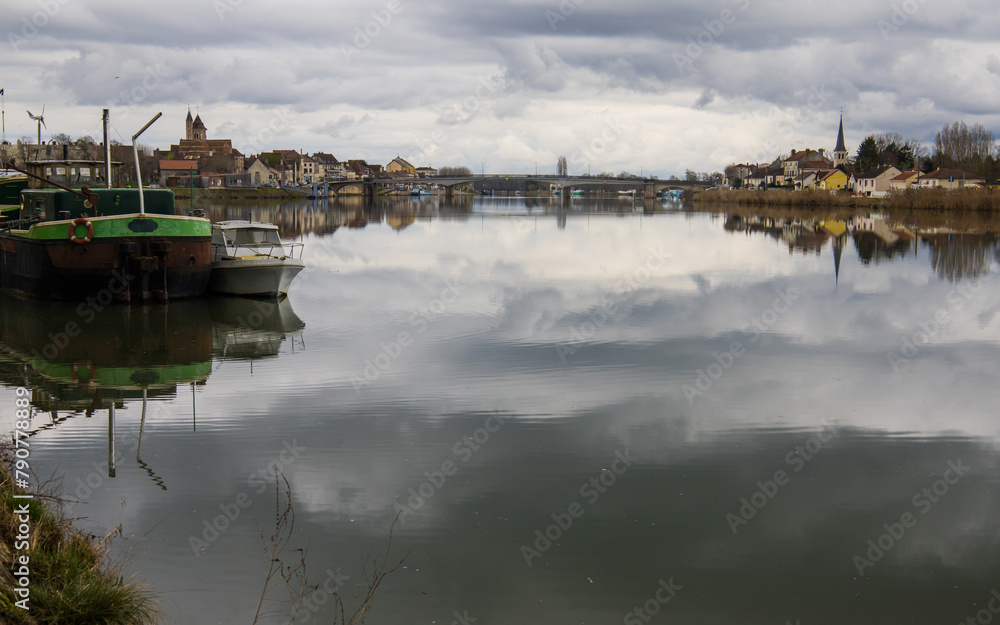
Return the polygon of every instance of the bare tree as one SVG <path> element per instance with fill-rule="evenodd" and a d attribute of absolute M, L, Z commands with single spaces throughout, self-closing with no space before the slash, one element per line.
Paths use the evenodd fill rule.
<path fill-rule="evenodd" d="M 112 140 L 111 151 L 112 161 L 122 163 L 122 184 L 135 184 L 135 162 L 131 145 L 122 144 Z M 157 162 L 150 147 L 142 143 L 136 146 L 142 171 L 144 183 L 148 183 L 152 178 Z"/>
<path fill-rule="evenodd" d="M 565 156 L 559 156 L 557 162 L 557 175 L 562 177 L 568 176 L 568 165 L 567 160 Z"/>
<path fill-rule="evenodd" d="M 963 120 L 950 126 L 946 125 L 937 135 L 935 140 L 934 161 L 939 168 L 962 168 L 978 174 L 988 174 L 995 163 L 993 156 L 996 149 L 996 142 L 994 132 L 977 123 L 970 128 Z"/>
<path fill-rule="evenodd" d="M 896 160 L 906 161 L 911 159 L 917 162 L 925 161 L 930 157 L 930 152 L 924 142 L 913 138 L 906 139 L 899 132 L 884 132 L 873 135 L 878 153 L 883 154 L 887 152 L 896 156 Z M 907 162 L 897 163 L 893 162 L 889 164 L 910 166 Z M 903 155 L 907 157 L 901 159 Z"/>
<path fill-rule="evenodd" d="M 462 166 L 455 166 L 453 167 L 443 167 L 439 168 L 438 173 L 439 176 L 472 176 L 472 171 L 468 167 Z"/>

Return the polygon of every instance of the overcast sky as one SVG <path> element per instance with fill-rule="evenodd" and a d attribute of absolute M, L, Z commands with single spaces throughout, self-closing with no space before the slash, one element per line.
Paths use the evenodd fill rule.
<path fill-rule="evenodd" d="M 159 110 L 165 114 L 140 141 L 164 149 L 182 137 L 187 106 L 200 113 L 212 138 L 229 138 L 245 154 L 273 148 L 331 152 L 340 159 L 363 158 L 383 164 L 399 154 L 419 166 L 463 165 L 498 173 L 554 173 L 558 155 L 568 156 L 570 173 L 625 171 L 663 176 L 721 169 L 729 162 L 767 160 L 793 148 L 833 148 L 842 107 L 850 152 L 869 133 L 888 130 L 930 142 L 944 124 L 962 120 L 1000 130 L 1000 11 L 994 0 L 850 0 L 834 3 L 811 0 L 512 0 L 481 2 L 394 0 L 266 2 L 262 0 L 176 0 L 168 5 L 87 0 L 0 0 L 0 87 L 5 90 L 6 140 L 36 135 L 25 109 L 37 114 L 44 102 L 48 133 L 100 136 L 100 108 L 111 107 L 114 139 L 125 141 Z"/>

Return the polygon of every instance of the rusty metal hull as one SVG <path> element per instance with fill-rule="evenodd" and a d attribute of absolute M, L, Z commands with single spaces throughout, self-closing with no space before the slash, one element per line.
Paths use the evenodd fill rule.
<path fill-rule="evenodd" d="M 5 290 L 30 296 L 83 302 L 90 298 L 106 303 L 113 301 L 153 301 L 197 297 L 204 293 L 210 279 L 211 237 L 148 237 L 97 239 L 83 245 L 64 240 L 33 240 L 10 232 L 0 233 L 0 285 Z"/>

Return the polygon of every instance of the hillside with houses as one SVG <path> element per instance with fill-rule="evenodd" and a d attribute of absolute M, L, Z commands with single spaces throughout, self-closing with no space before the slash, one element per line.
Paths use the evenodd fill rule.
<path fill-rule="evenodd" d="M 790 153 L 765 163 L 730 164 L 725 171 L 726 180 L 732 188 L 805 190 L 812 189 L 848 193 L 863 197 L 885 197 L 891 192 L 912 189 L 948 189 L 996 187 L 1000 166 L 1000 152 L 992 132 L 978 125 L 970 128 L 961 121 L 946 127 L 937 135 L 932 153 L 918 140 L 905 140 L 895 132 L 872 135 L 862 140 L 853 159 L 846 147 L 843 116 L 841 116 L 836 145 L 831 154 L 822 149 L 792 149 Z"/>
<path fill-rule="evenodd" d="M 437 170 L 430 167 L 417 167 L 398 156 L 384 166 L 370 163 L 362 159 L 339 159 L 331 153 L 317 152 L 310 155 L 295 149 L 276 149 L 245 155 L 233 147 L 231 139 L 209 139 L 207 129 L 199 114 L 193 118 L 189 110 L 185 122 L 185 137 L 167 150 L 155 150 L 157 182 L 164 186 L 193 186 L 201 188 L 241 188 L 294 186 L 379 178 L 411 179 L 437 175 Z"/>

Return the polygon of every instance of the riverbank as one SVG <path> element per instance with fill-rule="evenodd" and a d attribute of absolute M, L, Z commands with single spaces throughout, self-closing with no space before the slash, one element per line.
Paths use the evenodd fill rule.
<path fill-rule="evenodd" d="M 864 209 L 909 210 L 1000 212 L 1000 194 L 997 190 L 982 188 L 967 188 L 951 190 L 939 188 L 892 192 L 884 198 L 857 197 L 847 193 L 818 190 L 791 191 L 778 189 L 764 190 L 707 190 L 694 195 L 695 202 L 703 202 L 758 207 L 811 207 Z"/>
<path fill-rule="evenodd" d="M 103 539 L 87 534 L 74 527 L 71 520 L 64 518 L 58 498 L 27 491 L 15 482 L 14 448 L 5 442 L 0 449 L 0 559 L 2 586 L 0 593 L 0 622 L 16 625 L 79 625 L 102 623 L 129 625 L 149 625 L 155 623 L 158 614 L 149 588 L 123 578 L 124 561 L 110 559 L 110 539 L 120 532 L 120 527 Z M 32 499 L 22 498 L 31 493 Z"/>
<path fill-rule="evenodd" d="M 720 203 L 699 202 L 691 205 L 694 210 L 729 216 L 762 217 L 791 221 L 807 219 L 818 221 L 846 221 L 852 218 L 870 216 L 876 213 L 882 216 L 887 222 L 921 230 L 946 229 L 964 233 L 1000 233 L 1000 211 L 948 209 L 938 207 L 928 208 L 910 208 L 905 206 L 891 205 L 887 202 L 871 207 L 847 207 L 815 205 L 757 206 Z"/>
<path fill-rule="evenodd" d="M 741 206 L 772 207 L 826 207 L 849 208 L 869 208 L 880 205 L 883 200 L 879 198 L 856 197 L 850 194 L 818 190 L 789 191 L 780 189 L 758 190 L 741 190 L 708 190 L 694 194 L 694 201 L 699 202 L 734 204 Z"/>
<path fill-rule="evenodd" d="M 194 200 L 202 201 L 247 200 L 251 199 L 256 200 L 266 199 L 270 200 L 295 199 L 302 199 L 306 196 L 281 189 L 269 187 L 261 187 L 257 188 L 194 188 Z M 192 190 L 187 187 L 170 187 L 174 194 L 176 200 L 191 200 Z"/>

